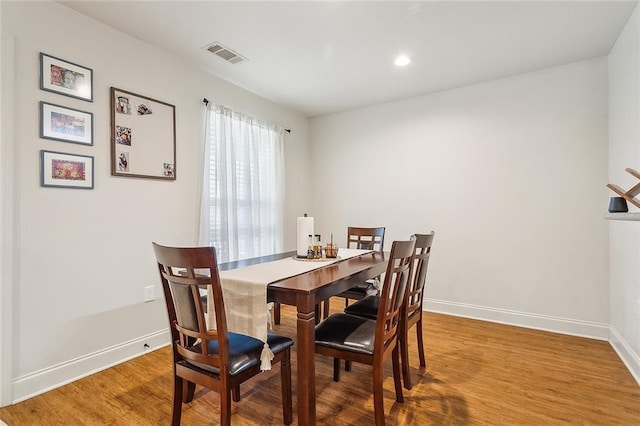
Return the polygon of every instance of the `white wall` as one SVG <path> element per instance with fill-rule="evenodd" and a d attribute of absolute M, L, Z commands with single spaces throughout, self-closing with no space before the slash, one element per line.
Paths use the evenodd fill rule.
<path fill-rule="evenodd" d="M 285 109 L 186 64 L 181 60 L 53 2 L 2 2 L 2 30 L 15 37 L 15 115 L 13 148 L 15 152 L 15 196 L 9 200 L 15 213 L 14 230 L 15 281 L 11 283 L 14 298 L 13 345 L 13 400 L 17 401 L 48 388 L 141 353 L 145 341 L 153 347 L 168 342 L 166 315 L 151 247 L 151 241 L 179 245 L 196 245 L 199 187 L 198 170 L 204 126 L 203 97 L 257 117 L 293 129 L 286 137 L 287 192 L 285 248 L 295 248 L 295 217 L 308 210 L 310 204 L 309 181 L 304 171 L 309 168 L 308 119 L 300 114 Z M 177 159 L 177 181 L 173 182 L 110 176 L 110 122 L 109 89 L 111 85 L 176 105 Z M 95 190 L 40 188 L 39 153 L 41 149 L 68 152 L 95 156 Z M 38 128 L 39 100 L 92 112 L 94 116 L 94 147 L 40 139 Z M 39 51 L 94 69 L 94 103 L 87 102 L 39 90 Z M 156 284 L 157 301 L 143 304 L 143 287 Z"/>
<path fill-rule="evenodd" d="M 324 236 L 333 232 L 343 244 L 347 226 L 386 226 L 386 247 L 395 239 L 407 239 L 411 233 L 436 231 L 429 276 L 426 307 L 432 310 L 604 339 L 608 338 L 608 225 L 603 218 L 608 205 L 607 174 L 607 59 L 601 58 L 401 101 L 313 119 L 311 125 L 316 225 Z"/>
<path fill-rule="evenodd" d="M 1 268 L 0 279 L 0 407 L 11 403 L 11 374 L 13 341 L 12 337 L 13 299 L 12 295 L 13 271 L 13 205 L 3 200 L 13 199 L 14 190 L 13 139 L 13 130 L 14 72 L 9 59 L 14 57 L 14 39 L 3 32 L 0 56 L 1 65 L 0 78 L 1 82 L 0 123 L 1 130 L 0 143 L 0 261 Z"/>
<path fill-rule="evenodd" d="M 640 170 L 640 13 L 637 7 L 609 55 L 609 103 L 610 117 L 609 140 L 609 181 L 627 190 L 639 181 L 624 171 L 625 167 Z M 611 342 L 618 353 L 640 384 L 640 222 L 622 221 L 610 221 L 610 306 Z M 639 210 L 628 202 L 630 212 Z"/>

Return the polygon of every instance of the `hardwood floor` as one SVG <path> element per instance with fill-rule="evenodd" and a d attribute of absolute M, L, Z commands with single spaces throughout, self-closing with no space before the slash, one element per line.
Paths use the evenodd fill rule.
<path fill-rule="evenodd" d="M 388 425 L 469 424 L 514 425 L 581 424 L 608 425 L 640 425 L 640 388 L 607 342 L 550 333 L 426 312 L 424 329 L 427 363 L 426 370 L 419 370 L 415 337 L 410 342 L 413 389 L 405 392 L 405 404 L 396 404 L 390 360 L 386 369 L 385 390 L 385 412 Z M 33 425 L 162 425 L 170 423 L 172 388 L 170 351 L 167 347 L 12 406 L 0 409 L 0 418 L 10 426 Z M 317 355 L 317 423 L 325 425 L 373 425 L 373 407 L 371 367 L 355 364 L 351 372 L 342 374 L 340 383 L 332 382 L 332 360 Z M 233 425 L 282 425 L 280 398 L 279 369 L 257 376 L 241 388 L 242 401 L 232 404 Z M 198 388 L 194 401 L 184 407 L 183 425 L 213 425 L 218 423 L 218 394 Z M 295 337 L 295 310 L 283 305 L 283 322 L 275 331 Z M 292 355 L 294 408 L 296 403 L 295 355 Z M 334 307 L 344 306 L 335 300 Z"/>

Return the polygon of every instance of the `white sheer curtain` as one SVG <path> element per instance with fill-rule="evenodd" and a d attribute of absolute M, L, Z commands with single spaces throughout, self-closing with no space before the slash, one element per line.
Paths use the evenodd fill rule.
<path fill-rule="evenodd" d="M 213 245 L 216 249 L 219 263 L 282 252 L 283 246 L 284 170 L 284 129 L 252 118 L 224 107 L 212 105 L 208 107 L 206 120 L 203 183 L 200 216 L 199 243 L 203 245 Z"/>

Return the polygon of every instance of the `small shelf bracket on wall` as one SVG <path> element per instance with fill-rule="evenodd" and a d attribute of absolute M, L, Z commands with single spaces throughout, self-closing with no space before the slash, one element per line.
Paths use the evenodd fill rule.
<path fill-rule="evenodd" d="M 612 184 L 607 184 L 607 187 L 623 198 L 637 207 L 640 208 L 640 201 L 635 198 L 640 192 L 640 182 L 634 186 L 626 192 L 616 185 Z M 626 168 L 625 171 L 629 173 L 633 176 L 640 180 L 640 173 L 630 168 Z"/>

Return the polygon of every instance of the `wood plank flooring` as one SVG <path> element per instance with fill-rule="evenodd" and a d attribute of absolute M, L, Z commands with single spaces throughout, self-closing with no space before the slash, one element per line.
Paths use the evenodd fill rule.
<path fill-rule="evenodd" d="M 547 425 L 551 424 L 640 425 L 640 388 L 607 342 L 550 333 L 426 312 L 424 329 L 428 368 L 419 370 L 415 337 L 411 339 L 411 366 L 414 388 L 405 392 L 405 404 L 396 404 L 390 362 L 386 369 L 385 392 L 386 425 Z M 167 347 L 20 403 L 0 409 L 0 418 L 10 426 L 34 425 L 164 425 L 170 422 L 172 390 L 171 355 Z M 355 364 L 351 372 L 342 374 L 340 383 L 332 382 L 332 360 L 317 355 L 317 418 L 320 425 L 370 425 L 374 424 L 371 367 Z M 256 377 L 241 388 L 242 401 L 232 404 L 233 425 L 282 425 L 279 371 L 277 367 Z M 194 401 L 184 407 L 183 425 L 216 425 L 219 419 L 218 394 L 198 387 Z M 283 320 L 277 332 L 295 337 L 295 310 L 283 305 Z M 293 359 L 294 413 L 296 401 L 295 353 Z M 343 306 L 341 298 L 333 303 L 334 309 Z"/>

